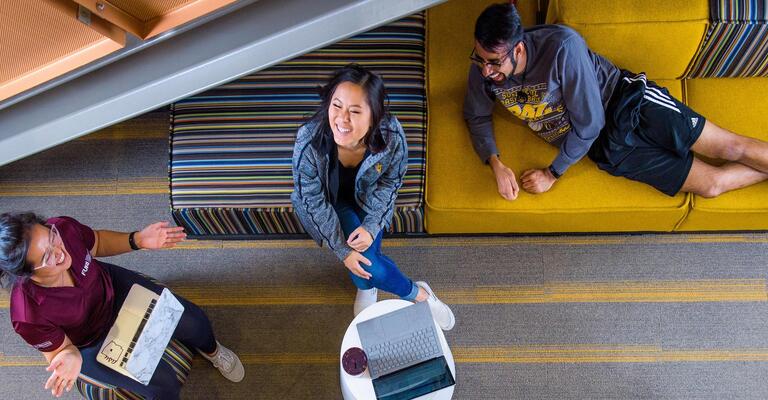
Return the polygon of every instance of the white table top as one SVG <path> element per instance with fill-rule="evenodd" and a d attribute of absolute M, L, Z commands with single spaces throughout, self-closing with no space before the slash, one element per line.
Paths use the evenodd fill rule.
<path fill-rule="evenodd" d="M 376 398 L 370 374 L 368 370 L 357 376 L 348 375 L 341 364 L 341 357 L 348 348 L 355 347 L 361 347 L 361 343 L 356 326 L 359 323 L 389 312 L 411 305 L 413 303 L 403 300 L 392 299 L 381 301 L 365 309 L 352 321 L 347 329 L 342 342 L 339 361 L 341 387 L 344 400 L 367 400 Z M 455 362 L 442 330 L 435 321 L 435 325 L 446 361 L 456 381 Z M 419 400 L 450 400 L 454 391 L 455 385 L 425 395 L 417 398 Z"/>

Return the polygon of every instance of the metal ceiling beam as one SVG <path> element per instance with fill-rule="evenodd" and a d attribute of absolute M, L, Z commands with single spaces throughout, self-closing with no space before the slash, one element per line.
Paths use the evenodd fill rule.
<path fill-rule="evenodd" d="M 27 99 L 0 110 L 0 165 L 3 165 L 232 80 L 438 4 L 446 0 L 261 0 L 178 35 Z"/>

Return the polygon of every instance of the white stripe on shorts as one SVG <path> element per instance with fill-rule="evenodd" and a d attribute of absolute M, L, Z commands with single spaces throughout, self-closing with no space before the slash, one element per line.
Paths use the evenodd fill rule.
<path fill-rule="evenodd" d="M 672 107 L 676 107 L 676 105 L 673 100 L 672 100 L 667 96 L 657 90 L 652 90 L 655 88 L 650 87 L 646 87 L 646 91 L 645 95 L 648 96 L 652 97 Z"/>
<path fill-rule="evenodd" d="M 645 89 L 644 99 L 645 99 L 661 106 L 675 111 L 681 113 L 672 99 L 657 88 L 647 86 L 646 76 L 643 74 L 639 74 L 632 78 L 626 77 L 622 78 L 628 82 L 635 82 L 639 81 L 643 82 Z"/>
<path fill-rule="evenodd" d="M 675 111 L 679 113 L 681 113 L 679 109 L 677 107 L 671 106 L 654 98 L 644 94 L 644 98 L 649 101 L 657 104 L 661 106 Z"/>

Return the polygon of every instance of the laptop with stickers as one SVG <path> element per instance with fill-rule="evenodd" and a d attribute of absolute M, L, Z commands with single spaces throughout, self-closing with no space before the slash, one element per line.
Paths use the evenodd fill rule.
<path fill-rule="evenodd" d="M 107 335 L 97 356 L 97 361 L 106 366 L 145 385 L 148 385 L 184 311 L 184 307 L 167 288 L 159 295 L 135 283 L 131 288 L 123 304 L 113 325 Z"/>

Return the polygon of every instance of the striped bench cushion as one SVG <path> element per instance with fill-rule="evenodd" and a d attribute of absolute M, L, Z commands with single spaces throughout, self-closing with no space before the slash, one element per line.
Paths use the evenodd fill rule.
<path fill-rule="evenodd" d="M 402 233 L 423 232 L 423 208 L 425 169 L 426 117 L 424 33 L 424 14 L 420 13 L 307 54 L 173 104 L 171 110 L 171 148 L 170 177 L 172 213 L 176 221 L 193 237 L 245 238 L 262 235 L 304 233 L 303 229 L 292 210 L 290 195 L 293 189 L 291 159 L 296 130 L 319 106 L 318 87 L 325 83 L 335 70 L 351 62 L 356 62 L 382 75 L 387 88 L 390 110 L 403 124 L 409 147 L 408 171 L 396 203 L 391 232 Z"/>
<path fill-rule="evenodd" d="M 109 384 L 104 383 L 80 374 L 76 382 L 77 389 L 84 398 L 90 400 L 140 400 L 144 398 L 125 389 L 118 388 Z M 174 339 L 168 344 L 162 357 L 161 362 L 166 363 L 172 367 L 176 373 L 177 380 L 183 385 L 186 381 L 190 372 L 193 355 L 193 351 L 180 342 Z"/>
<path fill-rule="evenodd" d="M 690 78 L 717 77 L 747 77 L 768 76 L 768 8 L 765 1 L 739 0 L 710 0 L 710 11 L 712 23 L 707 32 L 704 40 L 686 76 Z"/>

